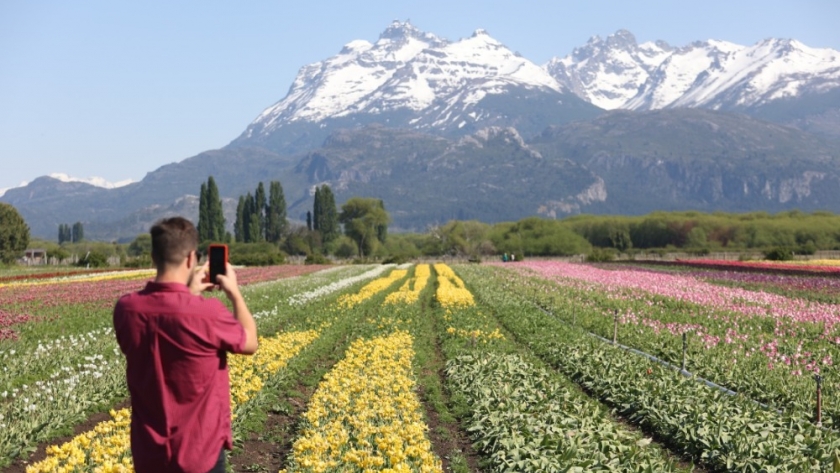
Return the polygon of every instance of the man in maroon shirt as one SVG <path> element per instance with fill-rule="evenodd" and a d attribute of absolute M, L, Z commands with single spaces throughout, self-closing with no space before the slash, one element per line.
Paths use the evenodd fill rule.
<path fill-rule="evenodd" d="M 115 306 L 113 320 L 118 343 L 127 360 L 126 376 L 131 399 L 131 446 L 135 472 L 188 473 L 224 472 L 226 449 L 232 449 L 229 376 L 226 360 L 226 353 L 254 354 L 258 346 L 256 324 L 240 292 L 235 272 L 228 263 L 225 275 L 218 275 L 218 284 L 233 305 L 233 315 L 219 299 L 201 297 L 201 293 L 212 288 L 213 284 L 203 282 L 207 267 L 199 264 L 197 255 L 198 235 L 195 226 L 185 218 L 176 217 L 158 221 L 151 229 L 153 261 L 157 270 L 156 278 L 141 291 L 123 296 Z"/>

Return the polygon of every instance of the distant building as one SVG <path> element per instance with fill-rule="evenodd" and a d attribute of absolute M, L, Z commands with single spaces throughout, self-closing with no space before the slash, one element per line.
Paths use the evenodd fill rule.
<path fill-rule="evenodd" d="M 44 249 L 26 249 L 23 260 L 24 264 L 31 265 L 36 265 L 47 264 L 47 251 Z"/>

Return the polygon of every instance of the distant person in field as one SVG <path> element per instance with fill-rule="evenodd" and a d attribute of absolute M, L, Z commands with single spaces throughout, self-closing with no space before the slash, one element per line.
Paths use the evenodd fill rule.
<path fill-rule="evenodd" d="M 131 399 L 131 447 L 135 471 L 139 473 L 212 473 L 225 471 L 225 451 L 232 448 L 229 374 L 226 359 L 227 353 L 254 354 L 258 347 L 256 324 L 241 294 L 233 268 L 228 263 L 225 275 L 218 275 L 218 283 L 234 307 L 232 314 L 219 299 L 201 297 L 201 293 L 214 285 L 203 281 L 208 266 L 199 264 L 197 230 L 191 222 L 180 216 L 158 221 L 150 230 L 152 241 L 152 258 L 157 270 L 156 278 L 141 291 L 122 296 L 114 307 L 113 322 L 118 343 L 127 360 L 126 376 Z"/>

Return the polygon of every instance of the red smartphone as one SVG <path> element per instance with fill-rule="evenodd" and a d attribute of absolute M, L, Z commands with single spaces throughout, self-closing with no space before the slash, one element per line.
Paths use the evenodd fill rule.
<path fill-rule="evenodd" d="M 228 246 L 224 244 L 211 244 L 208 248 L 209 274 L 209 283 L 218 284 L 217 278 L 216 276 L 220 274 L 225 275 L 226 273 L 226 264 L 228 261 Z"/>

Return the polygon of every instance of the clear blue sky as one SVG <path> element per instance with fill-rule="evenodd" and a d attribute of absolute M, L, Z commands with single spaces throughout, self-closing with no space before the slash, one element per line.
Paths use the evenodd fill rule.
<path fill-rule="evenodd" d="M 75 1 L 0 0 L 0 189 L 58 171 L 78 177 L 101 176 L 113 182 L 129 178 L 137 180 L 160 166 L 229 144 L 264 109 L 284 97 L 300 66 L 335 55 L 345 43 L 358 38 L 374 41 L 393 19 L 410 20 L 416 27 L 452 40 L 467 36 L 480 27 L 511 48 L 538 64 L 568 53 L 594 35 L 606 36 L 621 28 L 631 30 L 640 42 L 661 39 L 678 46 L 711 38 L 749 45 L 768 37 L 795 38 L 810 46 L 840 49 L 840 0 L 822 0 L 564 1 L 377 0 L 345 1 L 155 1 L 126 2 L 109 0 Z"/>

